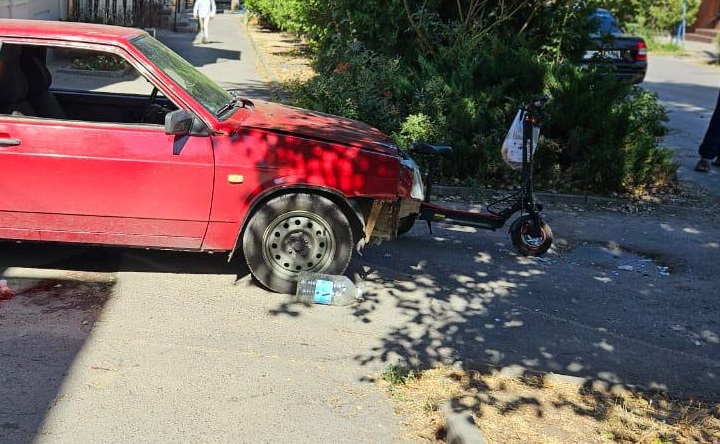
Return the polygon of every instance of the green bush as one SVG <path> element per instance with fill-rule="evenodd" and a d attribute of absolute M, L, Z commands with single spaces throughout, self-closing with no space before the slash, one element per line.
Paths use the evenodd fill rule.
<path fill-rule="evenodd" d="M 405 99 L 407 89 L 406 78 L 399 60 L 386 57 L 367 50 L 355 51 L 349 48 L 342 56 L 338 56 L 336 65 L 333 70 L 315 76 L 306 83 L 292 88 L 295 105 L 363 121 L 391 133 L 397 131 L 407 113 Z"/>
<path fill-rule="evenodd" d="M 258 18 L 262 25 L 269 27 L 297 33 L 305 32 L 307 29 L 307 23 L 304 17 L 306 12 L 306 8 L 314 2 L 306 0 L 285 0 L 281 1 L 271 0 L 245 0 L 245 5 L 248 10 Z"/>
<path fill-rule="evenodd" d="M 315 40 L 317 75 L 307 83 L 294 86 L 293 95 L 297 105 L 364 121 L 392 135 L 399 146 L 407 147 L 413 140 L 452 145 L 455 156 L 443 163 L 438 180 L 448 184 L 506 185 L 518 182 L 518 172 L 509 168 L 501 159 L 500 146 L 520 102 L 547 91 L 553 96 L 537 160 L 536 173 L 539 187 L 597 193 L 623 192 L 663 185 L 672 180 L 676 168 L 668 151 L 656 147 L 665 130 L 662 125 L 664 111 L 653 95 L 599 72 L 579 68 L 574 63 L 583 53 L 588 37 L 588 12 L 569 1 L 497 2 L 506 6 L 515 4 L 514 14 L 504 15 L 509 9 L 493 10 L 488 2 L 470 18 L 463 2 L 428 1 L 423 8 L 408 0 L 409 12 L 395 2 L 353 2 L 349 0 L 310 0 L 301 15 L 305 32 Z"/>
<path fill-rule="evenodd" d="M 548 82 L 553 99 L 549 110 L 550 118 L 544 129 L 545 138 L 552 141 L 538 156 L 538 169 L 542 184 L 564 191 L 574 191 L 581 190 L 598 193 L 627 192 L 650 189 L 659 186 L 667 185 L 673 180 L 676 167 L 668 150 L 658 148 L 658 143 L 667 131 L 662 124 L 666 113 L 654 93 L 618 81 L 605 73 L 584 71 L 571 66 L 562 66 L 556 70 Z"/>

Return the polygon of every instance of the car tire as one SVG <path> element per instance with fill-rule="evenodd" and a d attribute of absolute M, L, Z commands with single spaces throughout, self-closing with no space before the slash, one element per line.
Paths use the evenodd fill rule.
<path fill-rule="evenodd" d="M 318 195 L 301 193 L 284 195 L 273 198 L 260 207 L 252 216 L 243 234 L 242 243 L 243 252 L 248 266 L 255 279 L 266 288 L 275 292 L 291 294 L 295 292 L 298 272 L 304 271 L 331 274 L 342 274 L 346 269 L 352 257 L 353 245 L 353 234 L 347 218 L 338 206 L 329 199 Z"/>
<path fill-rule="evenodd" d="M 540 256 L 549 250 L 553 242 L 553 235 L 552 230 L 548 224 L 540 220 L 540 227 L 535 227 L 535 219 L 529 215 L 523 215 L 515 220 L 511 225 L 509 230 L 513 246 L 518 253 L 524 256 Z"/>

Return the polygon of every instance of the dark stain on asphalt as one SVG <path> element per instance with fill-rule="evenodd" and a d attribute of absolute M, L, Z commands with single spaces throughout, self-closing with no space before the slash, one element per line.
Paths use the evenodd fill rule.
<path fill-rule="evenodd" d="M 60 310 L 73 309 L 85 311 L 100 309 L 109 298 L 113 283 L 82 282 L 76 281 L 64 281 L 48 279 L 39 281 L 30 287 L 18 293 L 25 298 L 25 303 L 43 307 L 43 313 L 52 312 Z"/>

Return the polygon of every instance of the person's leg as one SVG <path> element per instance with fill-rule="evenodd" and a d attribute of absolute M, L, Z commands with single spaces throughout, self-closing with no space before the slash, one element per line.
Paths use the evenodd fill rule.
<path fill-rule="evenodd" d="M 203 35 L 203 43 L 207 43 L 209 40 L 209 29 L 210 17 L 209 15 L 201 19 L 203 23 L 202 27 Z"/>
<path fill-rule="evenodd" d="M 199 34 L 204 40 L 203 18 L 198 16 L 197 18 L 199 31 Z"/>
<path fill-rule="evenodd" d="M 712 159 L 714 159 L 719 155 L 718 151 L 720 148 L 720 92 L 705 134 L 703 140 L 700 145 L 698 151 L 700 159 L 696 165 L 695 170 L 701 172 L 707 172 L 709 171 Z M 720 165 L 720 159 L 715 161 L 715 165 Z"/>
<path fill-rule="evenodd" d="M 704 137 L 702 142 L 699 147 L 699 154 L 702 158 L 709 159 L 713 159 L 718 156 L 718 149 L 720 146 L 720 94 L 718 94 L 717 102 Z"/>

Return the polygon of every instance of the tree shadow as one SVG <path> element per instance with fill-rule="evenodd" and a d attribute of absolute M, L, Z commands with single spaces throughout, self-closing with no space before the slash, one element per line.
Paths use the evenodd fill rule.
<path fill-rule="evenodd" d="M 719 253 L 711 232 L 687 214 L 680 220 L 669 221 L 635 215 L 559 212 L 548 216 L 564 236 L 546 258 L 525 258 L 511 252 L 505 233 L 475 233 L 453 226 L 436 226 L 432 238 L 419 223 L 407 237 L 363 254 L 369 272 L 369 295 L 391 302 L 400 322 L 388 329 L 378 345 L 355 357 L 359 365 L 398 364 L 420 369 L 451 365 L 471 370 L 517 366 L 531 373 L 561 373 L 603 383 L 607 387 L 640 387 L 663 390 L 674 396 L 713 400 L 720 396 L 720 325 L 715 319 L 720 306 L 708 290 L 714 271 L 702 262 Z M 372 303 L 361 314 L 372 322 Z M 638 230 L 645 235 L 636 240 Z"/>
<path fill-rule="evenodd" d="M 245 76 L 246 67 L 255 67 L 255 60 L 243 60 L 244 54 L 240 49 L 235 49 L 237 42 L 226 42 L 219 38 L 211 38 L 208 43 L 202 44 L 198 42 L 196 33 L 182 33 L 163 30 L 157 33 L 158 39 L 194 66 L 199 68 L 221 86 L 227 89 L 235 89 L 242 92 L 242 96 L 250 98 L 265 99 L 271 96 L 272 90 L 265 81 Z"/>

